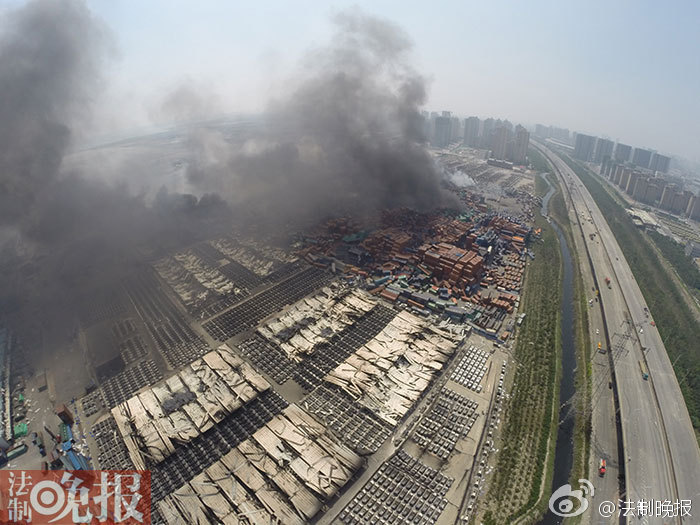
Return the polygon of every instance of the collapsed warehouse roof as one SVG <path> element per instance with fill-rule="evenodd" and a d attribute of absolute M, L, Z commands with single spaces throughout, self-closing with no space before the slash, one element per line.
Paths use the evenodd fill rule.
<path fill-rule="evenodd" d="M 350 480 L 355 471 L 360 468 L 362 459 L 330 435 L 324 426 L 297 405 L 290 405 L 285 410 L 203 472 L 158 503 L 161 514 L 170 523 L 207 523 L 211 522 L 238 524 L 245 518 L 251 523 L 260 524 L 282 523 L 302 525 L 319 512 L 325 502 Z"/>
<path fill-rule="evenodd" d="M 362 291 L 343 287 L 337 283 L 333 283 L 312 296 L 298 301 L 276 318 L 258 328 L 258 333 L 281 348 L 291 360 L 300 361 L 304 355 L 310 354 L 317 345 L 327 342 L 334 334 L 341 332 L 377 305 L 377 300 Z"/>
<path fill-rule="evenodd" d="M 158 463 L 175 452 L 177 446 L 189 442 L 270 387 L 269 383 L 249 365 L 232 353 L 229 347 L 222 345 L 219 349 L 212 351 L 183 368 L 179 373 L 143 392 L 134 396 L 112 410 L 112 414 L 123 437 L 134 465 L 139 469 L 145 469 L 148 463 Z"/>
<path fill-rule="evenodd" d="M 187 307 L 195 306 L 206 301 L 209 295 L 224 296 L 231 293 L 242 293 L 241 287 L 226 277 L 220 270 L 209 266 L 190 250 L 175 253 L 172 257 L 164 257 L 155 263 L 154 267 L 158 273 L 173 289 Z"/>
<path fill-rule="evenodd" d="M 230 239 L 222 238 L 215 240 L 209 241 L 209 244 L 228 258 L 243 266 L 255 274 L 261 277 L 265 277 L 274 271 L 280 266 L 284 264 L 296 261 L 297 257 L 288 253 L 281 249 L 271 246 L 259 243 L 251 239 L 243 238 Z"/>
<path fill-rule="evenodd" d="M 338 385 L 388 423 L 394 426 L 408 412 L 457 347 L 457 342 L 450 336 L 430 326 L 423 320 L 408 312 L 404 311 L 399 314 L 374 338 L 360 348 L 326 376 L 325 381 Z"/>

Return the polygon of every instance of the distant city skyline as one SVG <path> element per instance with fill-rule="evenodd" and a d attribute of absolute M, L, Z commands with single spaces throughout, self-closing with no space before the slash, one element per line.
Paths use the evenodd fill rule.
<path fill-rule="evenodd" d="M 202 97 L 205 110 L 227 113 L 256 113 L 267 109 L 269 102 L 283 92 L 310 51 L 327 42 L 333 30 L 330 20 L 335 13 L 356 6 L 368 14 L 386 19 L 401 27 L 414 45 L 410 63 L 428 79 L 427 110 L 446 108 L 462 116 L 500 116 L 529 125 L 549 124 L 700 161 L 697 139 L 700 134 L 700 104 L 696 96 L 700 89 L 700 34 L 694 25 L 700 17 L 700 4 L 691 2 L 665 3 L 644 1 L 592 2 L 444 2 L 431 6 L 394 1 L 380 2 L 334 0 L 324 4 L 303 0 L 294 3 L 277 1 L 192 3 L 179 0 L 134 1 L 88 0 L 87 4 L 112 32 L 116 57 L 105 79 L 106 93 L 95 116 L 103 130 L 131 129 L 155 123 L 163 95 L 185 84 Z M 23 3 L 18 0 L 0 0 L 0 11 Z"/>
<path fill-rule="evenodd" d="M 422 110 L 422 115 L 426 120 L 426 140 L 436 147 L 445 147 L 451 142 L 456 142 L 458 134 L 464 145 L 491 150 L 496 158 L 505 158 L 518 162 L 525 162 L 530 134 L 520 123 L 516 127 L 516 133 L 519 127 L 528 137 L 522 136 L 518 146 L 511 144 L 510 154 L 506 156 L 506 143 L 513 140 L 512 131 L 513 124 L 507 119 L 489 117 L 485 119 L 475 115 L 466 117 L 454 115 L 450 110 L 434 111 Z M 668 173 L 672 158 L 682 158 L 674 154 L 665 155 L 654 148 L 646 148 L 627 145 L 621 142 L 611 140 L 604 135 L 596 136 L 554 126 L 539 123 L 528 125 L 530 131 L 542 139 L 553 138 L 573 146 L 573 157 L 599 164 L 608 159 L 620 162 L 629 162 L 640 168 Z M 499 129 L 504 126 L 509 134 L 498 135 Z M 460 124 L 455 128 L 451 121 L 456 121 Z M 491 129 L 487 121 L 491 122 L 495 128 Z M 491 132 L 496 132 L 494 136 L 489 138 Z"/>
<path fill-rule="evenodd" d="M 575 129 L 569 128 L 564 125 L 560 126 L 553 124 L 546 124 L 542 122 L 523 122 L 518 123 L 531 131 L 535 131 L 538 126 L 542 126 L 560 131 L 568 131 L 569 135 L 568 141 L 574 146 L 574 136 L 578 135 L 591 136 L 594 140 L 593 148 L 591 151 L 591 155 L 598 154 L 597 146 L 599 141 L 607 145 L 606 147 L 621 145 L 624 147 L 630 147 L 631 152 L 636 149 L 643 150 L 650 150 L 650 153 L 667 154 L 673 157 L 679 158 L 684 156 L 670 151 L 657 148 L 652 145 L 636 146 L 627 146 L 624 141 L 612 138 L 608 135 L 604 133 L 585 133 Z M 472 119 L 477 119 L 481 125 L 486 119 L 499 119 L 503 121 L 511 121 L 516 119 L 510 119 L 506 116 L 491 116 L 475 114 L 467 115 L 463 115 L 454 113 L 461 121 Z M 426 109 L 423 113 L 441 113 L 450 111 L 432 109 L 430 111 Z M 599 163 L 602 161 L 602 157 L 592 156 L 592 159 Z"/>

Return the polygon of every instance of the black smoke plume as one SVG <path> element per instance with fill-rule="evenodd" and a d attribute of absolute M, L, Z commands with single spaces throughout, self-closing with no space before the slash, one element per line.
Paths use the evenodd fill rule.
<path fill-rule="evenodd" d="M 30 3 L 3 16 L 0 31 L 0 160 L 0 225 L 24 223 L 37 197 L 48 189 L 57 177 L 63 157 L 71 143 L 71 129 L 87 118 L 90 103 L 99 86 L 101 66 L 109 50 L 109 39 L 102 25 L 93 19 L 84 4 L 78 1 Z"/>
<path fill-rule="evenodd" d="M 421 119 L 418 110 L 425 98 L 425 80 L 408 65 L 409 40 L 397 27 L 354 11 L 336 16 L 337 32 L 330 46 L 308 54 L 291 91 L 270 104 L 263 126 L 246 129 L 247 140 L 233 140 L 221 126 L 199 126 L 190 137 L 191 151 L 183 154 L 189 178 L 198 196 L 178 194 L 164 188 L 155 195 L 135 194 L 123 178 L 104 175 L 109 171 L 102 162 L 66 163 L 66 157 L 79 141 L 87 138 L 92 105 L 99 97 L 103 81 L 102 73 L 114 47 L 108 30 L 92 15 L 82 0 L 35 0 L 19 8 L 2 12 L 0 25 L 0 316 L 21 332 L 39 334 L 53 345 L 72 333 L 85 300 L 118 289 L 122 280 L 143 267 L 146 262 L 182 246 L 229 231 L 234 220 L 239 231 L 259 226 L 299 226 L 332 214 L 370 215 L 386 207 L 406 206 L 421 210 L 452 203 L 441 187 L 441 175 L 423 144 Z M 175 113 L 175 120 L 210 111 L 190 88 L 173 92 L 161 109 L 167 114 Z M 164 175 L 149 173 L 151 164 L 144 163 L 143 172 L 128 176 L 159 187 Z"/>
<path fill-rule="evenodd" d="M 424 146 L 423 127 L 419 109 L 426 97 L 425 79 L 411 68 L 408 59 L 411 42 L 400 29 L 385 21 L 354 11 L 339 14 L 334 19 L 336 30 L 331 45 L 308 54 L 292 89 L 270 105 L 263 130 L 250 140 L 232 146 L 217 134 L 201 130 L 193 139 L 196 155 L 189 171 L 190 180 L 198 189 L 223 194 L 238 212 L 245 211 L 256 220 L 285 225 L 341 213 L 372 214 L 384 208 L 404 206 L 424 210 L 454 203 L 442 189 L 440 173 Z"/>
<path fill-rule="evenodd" d="M 2 12 L 0 25 L 0 321 L 7 321 L 20 332 L 70 332 L 82 302 L 93 294 L 118 288 L 120 280 L 146 258 L 215 231 L 219 223 L 230 221 L 228 206 L 218 197 L 173 194 L 164 189 L 148 204 L 144 196 L 132 194 L 124 184 L 100 176 L 101 164 L 84 165 L 78 170 L 65 170 L 64 160 L 78 140 L 85 140 L 90 125 L 91 107 L 99 96 L 103 82 L 102 73 L 113 52 L 112 38 L 104 25 L 92 16 L 83 0 L 58 1 L 32 1 L 22 7 Z"/>

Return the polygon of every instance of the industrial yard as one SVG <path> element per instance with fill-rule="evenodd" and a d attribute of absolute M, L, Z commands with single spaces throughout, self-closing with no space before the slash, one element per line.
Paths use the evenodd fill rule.
<path fill-rule="evenodd" d="M 0 523 L 135 523 L 162 525 L 486 525 L 634 522 L 658 525 L 690 523 L 700 494 L 700 187 L 693 57 L 700 40 L 693 24 L 700 10 L 689 2 L 674 11 L 641 4 L 607 11 L 603 23 L 651 31 L 606 31 L 591 41 L 589 27 L 602 19 L 596 10 L 576 10 L 560 3 L 455 3 L 445 10 L 418 3 L 334 2 L 333 9 L 295 9 L 287 3 L 198 2 L 121 2 L 14 0 L 0 10 L 0 76 L 3 88 L 0 180 Z M 623 56 L 634 68 L 609 67 Z"/>
<path fill-rule="evenodd" d="M 513 193 L 505 178 L 513 202 L 520 202 L 519 213 L 495 210 L 483 197 L 464 189 L 455 190 L 467 212 L 422 214 L 406 209 L 386 210 L 373 225 L 347 218 L 332 219 L 296 236 L 284 247 L 234 234 L 197 243 L 159 257 L 137 269 L 118 289 L 95 298 L 80 319 L 74 360 L 83 362 L 81 396 L 57 382 L 52 371 L 24 371 L 27 389 L 43 373 L 50 386 L 27 395 L 27 402 L 42 405 L 43 428 L 31 427 L 33 441 L 48 443 L 36 468 L 71 464 L 50 446 L 51 440 L 66 444 L 88 468 L 151 470 L 154 522 L 173 523 L 420 523 L 452 523 L 469 518 L 488 482 L 495 433 L 500 426 L 511 342 L 525 314 L 519 310 L 525 267 L 534 256 L 527 246 L 540 235 L 527 220 L 536 198 Z M 40 456 L 32 447 L 6 466 L 15 467 Z M 56 405 L 65 403 L 72 422 L 53 420 Z"/>

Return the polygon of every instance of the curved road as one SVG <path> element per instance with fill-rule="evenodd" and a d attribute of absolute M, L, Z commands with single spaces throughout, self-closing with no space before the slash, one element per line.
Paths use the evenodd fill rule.
<path fill-rule="evenodd" d="M 545 146 L 535 143 L 536 147 L 554 164 L 562 181 L 569 190 L 598 279 L 611 278 L 610 288 L 601 285 L 600 295 L 605 307 L 605 318 L 611 338 L 613 357 L 617 381 L 625 455 L 626 489 L 625 499 L 635 503 L 641 501 L 690 500 L 695 507 L 691 511 L 694 516 L 673 518 L 659 516 L 627 517 L 630 523 L 666 524 L 671 523 L 700 523 L 700 451 L 686 407 L 673 369 L 657 329 L 650 324 L 651 319 L 646 313 L 646 303 L 617 242 L 602 214 L 588 191 L 576 175 L 561 158 Z M 642 378 L 640 361 L 649 369 L 649 381 Z"/>

